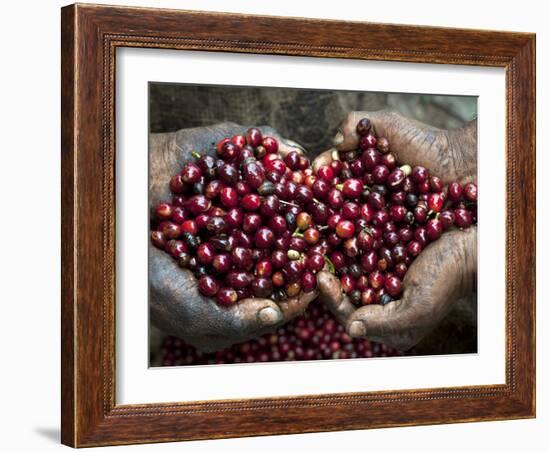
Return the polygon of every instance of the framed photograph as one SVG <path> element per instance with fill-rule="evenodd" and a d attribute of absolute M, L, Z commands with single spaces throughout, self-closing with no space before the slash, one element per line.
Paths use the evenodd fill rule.
<path fill-rule="evenodd" d="M 524 418 L 535 417 L 535 38 L 534 34 L 75 4 L 62 8 L 62 443 L 79 447 Z"/>

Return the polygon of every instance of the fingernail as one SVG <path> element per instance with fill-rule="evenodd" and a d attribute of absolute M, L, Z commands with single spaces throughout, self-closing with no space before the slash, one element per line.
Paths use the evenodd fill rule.
<path fill-rule="evenodd" d="M 282 321 L 282 313 L 272 307 L 268 307 L 262 308 L 258 313 L 258 317 L 261 323 L 265 325 L 273 325 L 281 321 Z"/>
<path fill-rule="evenodd" d="M 344 137 L 342 133 L 340 132 L 338 132 L 335 136 L 333 140 L 333 141 L 334 146 L 338 146 L 341 145 L 344 141 Z"/>
<path fill-rule="evenodd" d="M 353 321 L 350 326 L 349 329 L 349 335 L 353 337 L 364 337 L 366 334 L 366 327 L 363 321 Z"/>
<path fill-rule="evenodd" d="M 287 145 L 287 146 L 291 147 L 296 148 L 297 152 L 305 153 L 307 152 L 305 148 L 298 143 L 292 140 L 288 139 L 286 139 L 285 142 Z"/>

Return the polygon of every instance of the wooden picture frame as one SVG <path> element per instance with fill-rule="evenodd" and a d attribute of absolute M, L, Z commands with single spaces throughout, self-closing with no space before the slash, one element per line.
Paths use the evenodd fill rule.
<path fill-rule="evenodd" d="M 535 417 L 535 34 L 242 15 L 77 4 L 62 8 L 62 443 L 75 447 L 311 432 Z M 115 168 L 115 50 L 119 47 L 139 47 L 338 58 L 501 67 L 506 69 L 506 189 L 506 383 L 501 385 L 461 387 L 203 402 L 125 405 L 115 404 Z"/>

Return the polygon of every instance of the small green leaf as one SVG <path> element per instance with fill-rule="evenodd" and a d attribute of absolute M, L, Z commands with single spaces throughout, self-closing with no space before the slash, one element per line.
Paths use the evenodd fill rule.
<path fill-rule="evenodd" d="M 335 274 L 335 267 L 334 265 L 328 257 L 328 256 L 325 255 L 324 258 L 326 263 L 328 267 L 328 269 L 330 273 Z"/>

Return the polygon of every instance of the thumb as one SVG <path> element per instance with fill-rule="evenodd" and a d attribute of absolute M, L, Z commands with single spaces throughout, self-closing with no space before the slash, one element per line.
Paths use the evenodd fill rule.
<path fill-rule="evenodd" d="M 329 166 L 332 160 L 332 153 L 337 150 L 333 148 L 326 151 L 318 155 L 313 162 L 312 165 L 313 172 L 316 174 L 319 168 L 323 166 Z"/>
<path fill-rule="evenodd" d="M 384 343 L 400 350 L 407 350 L 417 343 L 424 334 L 418 334 L 425 329 L 426 325 L 419 325 L 417 317 L 417 312 L 413 304 L 409 303 L 406 299 L 402 299 L 383 305 L 369 305 L 362 307 L 354 312 L 349 318 L 346 325 L 346 330 L 351 337 L 358 338 L 366 338 L 373 341 Z"/>
<path fill-rule="evenodd" d="M 285 139 L 278 137 L 279 143 L 278 153 L 284 158 L 289 153 L 294 151 L 301 155 L 306 155 L 307 151 L 298 143 L 289 139 Z"/>
<path fill-rule="evenodd" d="M 277 140 L 278 146 L 277 152 L 284 158 L 288 154 L 291 152 L 296 152 L 301 155 L 307 155 L 307 150 L 302 146 L 298 143 L 292 140 L 282 137 L 280 133 L 276 130 L 269 126 L 259 126 L 264 138 L 267 137 L 271 137 Z"/>
<path fill-rule="evenodd" d="M 242 335 L 249 336 L 257 336 L 277 326 L 288 322 L 299 315 L 303 314 L 310 302 L 317 297 L 317 291 L 314 291 L 306 293 L 302 293 L 298 296 L 281 301 L 277 303 L 269 299 L 257 298 L 250 298 L 242 300 L 230 308 L 230 313 L 233 317 L 237 325 L 238 332 Z"/>
<path fill-rule="evenodd" d="M 227 314 L 232 317 L 237 325 L 236 333 L 240 335 L 247 336 L 263 329 L 273 327 L 283 322 L 284 318 L 282 311 L 273 300 L 259 298 L 251 298 L 242 300 L 233 306 L 228 310 Z"/>
<path fill-rule="evenodd" d="M 339 322 L 345 325 L 349 318 L 354 313 L 356 309 L 348 297 L 343 292 L 340 281 L 334 274 L 324 270 L 318 273 L 317 278 L 320 299 L 324 302 L 333 315 L 337 318 Z"/>

